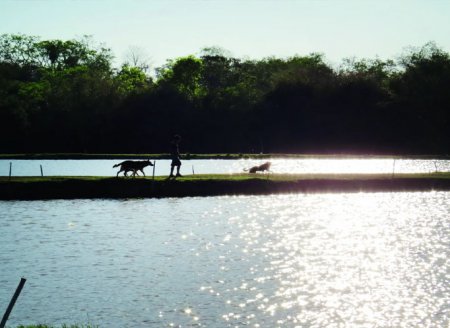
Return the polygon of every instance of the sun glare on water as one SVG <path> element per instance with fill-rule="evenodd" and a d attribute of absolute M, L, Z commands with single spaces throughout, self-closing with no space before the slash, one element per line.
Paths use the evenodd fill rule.
<path fill-rule="evenodd" d="M 254 204 L 264 215 L 258 215 L 248 212 L 230 219 L 231 224 L 238 225 L 241 229 L 240 237 L 244 242 L 242 251 L 254 264 L 249 268 L 252 279 L 247 279 L 239 286 L 240 294 L 233 301 L 233 289 L 225 290 L 229 294 L 227 304 L 234 304 L 235 310 L 224 314 L 226 322 L 243 322 L 250 324 L 267 320 L 280 326 L 325 327 L 440 327 L 439 323 L 448 322 L 448 308 L 445 315 L 445 298 L 434 298 L 434 292 L 450 292 L 444 278 L 445 267 L 436 271 L 435 262 L 448 251 L 438 239 L 437 231 L 428 226 L 429 214 L 425 216 L 418 215 L 416 211 L 424 213 L 424 208 L 419 209 L 405 198 L 393 203 L 388 194 L 363 194 L 350 196 L 344 194 L 340 195 L 303 196 L 278 196 Z M 423 258 L 430 243 L 437 243 L 433 258 Z M 236 315 L 241 312 L 247 313 L 246 321 Z M 242 301 L 242 290 L 248 296 Z M 251 312 L 256 316 L 247 316 Z"/>
<path fill-rule="evenodd" d="M 271 164 L 271 171 L 275 173 L 288 174 L 304 173 L 309 174 L 373 174 L 382 173 L 386 174 L 399 173 L 428 173 L 438 171 L 444 172 L 450 170 L 450 160 L 425 160 L 405 159 L 383 158 L 346 158 L 306 158 L 302 159 L 286 158 L 278 158 L 270 159 Z M 242 169 L 261 164 L 264 160 L 258 160 L 253 159 L 249 160 L 244 160 L 236 161 L 230 169 L 229 167 L 229 173 L 234 173 L 242 171 Z"/>
<path fill-rule="evenodd" d="M 33 285 L 20 299 L 22 306 L 15 308 L 10 323 L 14 327 L 39 317 L 56 324 L 84 320 L 86 303 L 93 322 L 110 327 L 309 327 L 402 327 L 435 328 L 448 327 L 450 319 L 449 247 L 450 243 L 450 192 L 415 192 L 381 193 L 290 194 L 286 195 L 205 197 L 129 200 L 89 200 L 41 202 L 1 202 L 4 223 L 0 228 L 0 275 L 4 285 L 13 285 L 18 275 L 25 275 Z M 55 294 L 70 295 L 55 302 Z"/>

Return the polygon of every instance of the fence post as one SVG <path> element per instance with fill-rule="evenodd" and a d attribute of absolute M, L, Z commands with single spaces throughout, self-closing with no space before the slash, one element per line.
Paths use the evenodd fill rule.
<path fill-rule="evenodd" d="M 12 169 L 12 162 L 10 162 L 9 175 L 9 181 L 11 179 Z"/>
<path fill-rule="evenodd" d="M 154 182 L 155 176 L 155 170 L 156 164 L 156 160 L 154 160 L 153 167 L 153 177 L 152 178 Z"/>
<path fill-rule="evenodd" d="M 43 169 L 41 164 L 40 167 L 41 175 L 43 178 Z"/>
<path fill-rule="evenodd" d="M 194 166 L 193 164 L 192 167 L 192 174 L 195 175 Z"/>
<path fill-rule="evenodd" d="M 26 279 L 22 277 L 20 282 L 12 298 L 4 315 L 0 324 L 0 328 L 4 328 L 6 324 L 6 322 L 14 306 L 17 299 L 20 294 L 23 287 L 26 281 Z"/>

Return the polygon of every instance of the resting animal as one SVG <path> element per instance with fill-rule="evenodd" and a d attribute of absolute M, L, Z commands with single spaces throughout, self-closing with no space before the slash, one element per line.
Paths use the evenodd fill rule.
<path fill-rule="evenodd" d="M 244 169 L 244 171 L 248 171 L 250 173 L 255 173 L 259 171 L 264 172 L 264 171 L 268 171 L 270 170 L 271 162 L 267 162 L 258 166 L 254 166 L 249 169 Z"/>

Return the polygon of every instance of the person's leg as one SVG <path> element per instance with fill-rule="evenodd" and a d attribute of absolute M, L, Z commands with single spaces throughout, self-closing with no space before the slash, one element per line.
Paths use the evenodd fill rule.
<path fill-rule="evenodd" d="M 171 168 L 169 177 L 173 177 L 174 175 L 173 176 L 174 167 L 175 166 L 171 165 Z"/>
<path fill-rule="evenodd" d="M 183 176 L 180 174 L 180 170 L 181 164 L 179 165 L 177 165 L 177 172 L 176 176 Z"/>

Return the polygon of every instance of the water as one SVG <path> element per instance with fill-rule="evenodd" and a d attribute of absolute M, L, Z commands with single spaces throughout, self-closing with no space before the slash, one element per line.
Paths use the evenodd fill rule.
<path fill-rule="evenodd" d="M 446 172 L 450 171 L 450 160 L 433 160 L 399 159 L 380 158 L 364 159 L 320 159 L 316 158 L 304 159 L 279 159 L 269 159 L 272 163 L 271 170 L 276 173 L 386 173 L 428 173 L 437 171 Z M 123 160 L 0 160 L 0 176 L 9 176 L 10 163 L 12 163 L 12 176 L 41 176 L 40 164 L 43 168 L 43 174 L 47 176 L 115 176 L 119 168 L 111 167 Z M 239 160 L 182 160 L 181 174 L 223 174 L 240 173 L 252 166 L 261 164 L 267 160 L 243 159 Z M 170 171 L 170 160 L 156 160 L 155 176 L 168 175 Z M 146 175 L 153 175 L 153 167 L 144 168 Z"/>
<path fill-rule="evenodd" d="M 2 314 L 22 275 L 28 279 L 8 323 L 12 326 L 35 323 L 91 323 L 106 327 L 417 327 L 448 327 L 450 320 L 450 193 L 446 192 L 404 193 L 301 194 L 288 195 L 125 200 L 0 201 L 0 310 Z"/>

